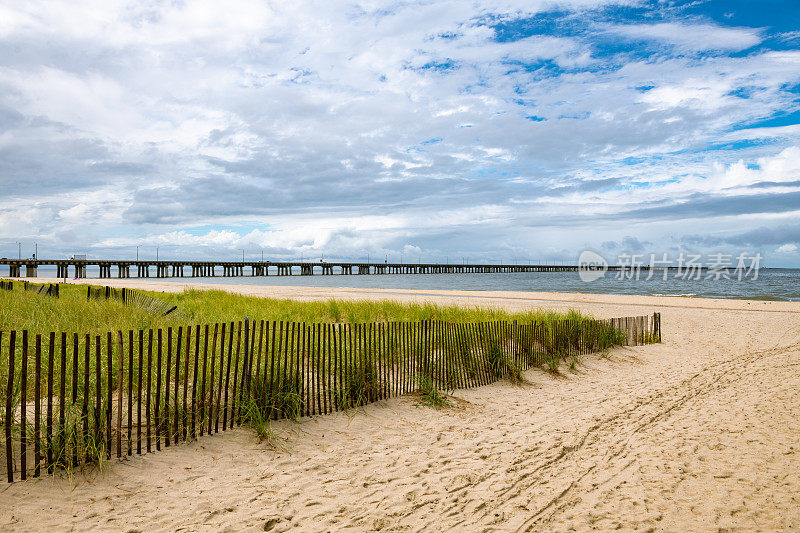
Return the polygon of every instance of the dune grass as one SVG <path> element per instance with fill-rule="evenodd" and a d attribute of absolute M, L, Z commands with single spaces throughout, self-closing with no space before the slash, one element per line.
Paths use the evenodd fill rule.
<path fill-rule="evenodd" d="M 31 335 L 54 332 L 101 334 L 105 332 L 174 327 L 190 324 L 207 324 L 236 321 L 244 319 L 316 323 L 368 323 L 373 322 L 439 320 L 448 322 L 467 323 L 517 320 L 521 323 L 549 323 L 564 319 L 585 320 L 578 312 L 561 313 L 537 310 L 518 313 L 511 313 L 498 308 L 482 307 L 466 307 L 384 301 L 352 301 L 334 300 L 312 302 L 248 296 L 219 291 L 188 290 L 181 293 L 164 293 L 144 291 L 148 295 L 178 306 L 182 316 L 158 316 L 116 300 L 87 300 L 85 285 L 62 285 L 60 298 L 45 297 L 16 288 L 12 291 L 0 291 L 0 331 L 28 330 Z"/>

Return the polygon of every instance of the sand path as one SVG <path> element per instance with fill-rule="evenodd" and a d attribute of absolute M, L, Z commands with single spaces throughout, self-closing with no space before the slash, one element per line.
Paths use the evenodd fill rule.
<path fill-rule="evenodd" d="M 674 531 L 799 529 L 800 521 L 800 304 L 622 296 L 391 291 L 246 287 L 278 296 L 422 299 L 510 307 L 574 307 L 600 317 L 663 312 L 663 345 L 617 349 L 608 357 L 588 356 L 574 373 L 564 369 L 561 378 L 533 370 L 526 373 L 529 384 L 520 387 L 502 383 L 456 393 L 460 407 L 438 411 L 416 405 L 411 396 L 371 405 L 350 417 L 341 414 L 276 424 L 277 447 L 257 443 L 247 428 L 118 463 L 103 476 L 76 479 L 72 491 L 66 479 L 20 482 L 0 489 L 0 529 L 221 530 L 371 530 L 559 531 L 615 528 Z"/>

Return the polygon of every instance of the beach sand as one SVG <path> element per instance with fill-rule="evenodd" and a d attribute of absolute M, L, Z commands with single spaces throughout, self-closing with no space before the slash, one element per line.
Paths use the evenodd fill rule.
<path fill-rule="evenodd" d="M 662 313 L 663 344 L 615 349 L 607 356 L 587 356 L 575 373 L 564 368 L 558 377 L 534 369 L 525 373 L 528 383 L 519 387 L 504 382 L 456 393 L 457 407 L 440 410 L 416 406 L 412 395 L 374 404 L 357 412 L 273 424 L 277 439 L 272 443 L 258 443 L 250 430 L 243 428 L 120 462 L 113 460 L 109 471 L 68 480 L 58 476 L 0 487 L 0 527 L 4 530 L 89 530 L 326 531 L 339 529 L 397 531 L 570 531 L 623 529 L 680 531 L 800 529 L 800 303 L 574 294 L 308 288 L 206 285 L 210 288 L 296 299 L 374 298 L 504 307 L 513 310 L 535 307 L 578 310 L 599 317 Z M 109 285 L 180 291 L 189 284 L 114 279 Z"/>

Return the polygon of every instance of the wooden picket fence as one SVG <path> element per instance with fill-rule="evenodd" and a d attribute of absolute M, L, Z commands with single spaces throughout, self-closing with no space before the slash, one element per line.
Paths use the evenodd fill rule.
<path fill-rule="evenodd" d="M 59 299 L 59 284 L 49 284 L 51 283 L 43 284 L 35 284 L 25 281 L 23 285 L 25 291 L 30 291 L 40 295 L 51 296 Z"/>
<path fill-rule="evenodd" d="M 51 297 L 59 298 L 59 283 L 52 284 L 48 283 L 44 284 L 36 284 L 25 281 L 17 282 L 17 283 L 22 285 L 24 291 L 34 292 L 40 295 L 53 296 Z M 10 291 L 14 290 L 14 282 L 10 281 L 0 280 L 0 290 Z"/>
<path fill-rule="evenodd" d="M 0 332 L 0 388 L 5 411 L 2 421 L 8 481 L 41 475 L 42 470 L 81 467 L 88 462 L 145 453 L 252 422 L 257 416 L 265 419 L 294 418 L 336 412 L 415 391 L 423 375 L 443 390 L 481 386 L 503 378 L 512 366 L 520 370 L 545 363 L 549 359 L 596 352 L 618 344 L 638 345 L 661 341 L 660 313 L 649 316 L 523 324 L 504 322 L 478 323 L 451 323 L 436 321 L 347 324 L 245 321 L 100 335 L 56 334 L 29 336 L 27 331 Z"/>

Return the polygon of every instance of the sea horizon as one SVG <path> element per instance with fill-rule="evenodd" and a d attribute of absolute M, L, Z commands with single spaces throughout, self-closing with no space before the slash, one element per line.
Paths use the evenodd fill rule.
<path fill-rule="evenodd" d="M 639 278 L 619 276 L 617 272 L 607 272 L 604 277 L 590 282 L 581 281 L 578 272 L 546 272 L 443 274 L 424 274 L 316 275 L 269 276 L 203 277 L 129 278 L 172 283 L 196 283 L 230 285 L 324 287 L 378 289 L 503 291 L 588 293 L 595 294 L 637 295 L 759 300 L 768 301 L 800 301 L 800 268 L 765 267 L 760 269 L 756 280 L 750 277 L 739 280 L 731 273 L 730 279 L 717 279 L 704 272 L 699 279 L 677 277 L 675 271 L 668 271 L 666 281 L 662 272 L 640 272 Z M 29 278 L 33 283 L 38 279 L 48 281 L 57 279 L 55 267 L 38 267 L 38 278 Z M 100 282 L 119 278 L 99 278 L 99 269 L 89 267 L 87 271 L 87 279 L 95 279 Z"/>

